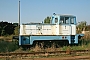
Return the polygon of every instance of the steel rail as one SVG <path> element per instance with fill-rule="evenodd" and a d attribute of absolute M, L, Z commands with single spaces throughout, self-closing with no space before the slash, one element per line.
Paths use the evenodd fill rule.
<path fill-rule="evenodd" d="M 28 52 L 20 53 L 22 52 L 18 53 L 13 52 L 7 53 L 0 53 L 0 56 L 11 56 L 15 55 L 18 56 L 18 55 L 22 56 L 23 55 L 27 56 L 31 56 L 35 55 L 33 56 L 42 55 L 48 55 L 61 54 L 67 54 L 80 53 L 78 54 L 83 53 L 89 53 L 90 51 L 90 50 L 70 50 L 72 51 L 69 50 L 67 51 L 50 51 L 46 52 L 48 51 L 44 52 Z"/>

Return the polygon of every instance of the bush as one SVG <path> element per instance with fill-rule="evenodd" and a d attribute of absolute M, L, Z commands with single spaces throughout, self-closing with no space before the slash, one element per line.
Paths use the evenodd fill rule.
<path fill-rule="evenodd" d="M 14 43 L 16 42 L 10 42 L 2 40 L 0 40 L 0 52 L 10 52 L 14 51 L 20 47 L 16 44 Z"/>

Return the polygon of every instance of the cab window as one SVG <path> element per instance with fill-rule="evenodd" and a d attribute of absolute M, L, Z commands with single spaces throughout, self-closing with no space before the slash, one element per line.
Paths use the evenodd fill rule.
<path fill-rule="evenodd" d="M 74 23 L 75 18 L 71 18 L 70 20 L 71 24 L 75 24 Z"/>
<path fill-rule="evenodd" d="M 58 21 L 58 18 L 55 18 L 55 23 L 59 22 Z"/>
<path fill-rule="evenodd" d="M 60 24 L 63 24 L 64 22 L 64 17 L 60 17 Z"/>
<path fill-rule="evenodd" d="M 65 24 L 69 24 L 69 17 L 65 17 Z"/>
<path fill-rule="evenodd" d="M 61 16 L 60 19 L 60 24 L 69 24 L 69 17 L 65 17 Z"/>

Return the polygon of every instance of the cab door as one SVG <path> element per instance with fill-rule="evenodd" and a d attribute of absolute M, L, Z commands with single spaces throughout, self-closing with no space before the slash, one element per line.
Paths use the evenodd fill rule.
<path fill-rule="evenodd" d="M 59 31 L 60 35 L 71 35 L 72 33 L 72 27 L 70 23 L 70 17 L 65 17 L 61 16 L 60 18 L 60 22 Z"/>
<path fill-rule="evenodd" d="M 59 21 L 57 16 L 55 19 L 55 27 L 56 35 L 59 35 Z"/>

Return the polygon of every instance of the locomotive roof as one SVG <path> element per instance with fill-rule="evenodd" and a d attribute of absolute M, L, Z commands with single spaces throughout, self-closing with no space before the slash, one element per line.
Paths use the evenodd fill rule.
<path fill-rule="evenodd" d="M 24 23 L 21 25 L 54 25 L 56 24 L 52 24 L 44 23 Z"/>
<path fill-rule="evenodd" d="M 55 15 L 60 16 L 71 17 L 76 17 L 76 16 L 68 14 L 57 14 Z"/>

